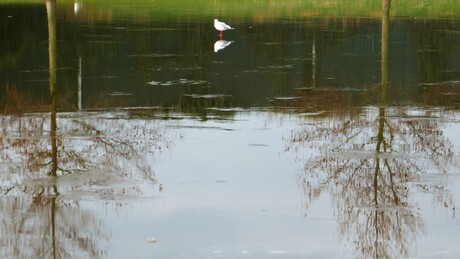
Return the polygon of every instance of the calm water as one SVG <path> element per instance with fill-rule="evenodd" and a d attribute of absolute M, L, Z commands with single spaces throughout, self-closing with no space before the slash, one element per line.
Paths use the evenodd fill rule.
<path fill-rule="evenodd" d="M 104 8 L 89 4 L 60 3 L 42 4 L 0 5 L 0 141 L 0 230 L 0 257 L 5 258 L 427 258 L 459 258 L 460 220 L 458 214 L 460 197 L 460 18 L 421 19 L 405 17 L 345 17 L 335 18 L 238 14 L 238 9 L 223 15 L 222 19 L 237 29 L 225 32 L 221 40 L 212 25 L 214 4 L 210 9 L 175 12 L 177 5 L 118 4 Z"/>

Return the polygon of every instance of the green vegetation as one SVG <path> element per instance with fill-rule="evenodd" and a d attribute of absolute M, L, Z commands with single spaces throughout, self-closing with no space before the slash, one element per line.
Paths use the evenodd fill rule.
<path fill-rule="evenodd" d="M 163 19 L 186 15 L 192 19 L 198 19 L 217 16 L 222 17 L 231 17 L 237 19 L 254 19 L 262 21 L 269 19 L 286 18 L 319 17 L 376 17 L 381 15 L 381 1 L 377 0 L 326 0 L 322 1 L 312 0 L 287 0 L 283 1 L 261 0 L 222 0 L 218 1 L 212 0 L 167 0 L 139 0 L 135 1 L 125 0 L 79 0 L 75 1 L 65 0 L 61 1 L 57 0 L 59 6 L 64 6 L 79 2 L 85 7 L 86 12 L 98 14 L 109 13 L 112 18 L 121 18 L 125 16 L 133 16 Z M 430 18 L 439 18 L 460 17 L 460 1 L 456 0 L 392 0 L 390 16 L 405 17 Z M 34 3 L 40 5 L 44 1 L 30 0 L 0 0 L 0 4 Z"/>

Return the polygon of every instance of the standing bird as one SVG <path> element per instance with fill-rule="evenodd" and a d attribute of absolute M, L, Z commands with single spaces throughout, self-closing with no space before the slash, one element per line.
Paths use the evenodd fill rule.
<path fill-rule="evenodd" d="M 231 29 L 235 29 L 223 22 L 221 22 L 217 19 L 214 19 L 214 26 L 216 29 L 216 30 L 220 31 L 220 36 L 221 40 L 223 36 L 223 31 Z"/>

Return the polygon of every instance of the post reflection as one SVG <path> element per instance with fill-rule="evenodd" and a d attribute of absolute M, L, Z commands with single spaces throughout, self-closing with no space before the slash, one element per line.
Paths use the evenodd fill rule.
<path fill-rule="evenodd" d="M 56 118 L 57 108 L 56 104 L 57 100 L 57 90 L 56 86 L 57 80 L 57 69 L 56 34 L 56 2 L 53 0 L 47 0 L 46 5 L 48 22 L 49 48 L 49 88 L 51 99 L 50 110 L 51 114 L 50 119 L 50 130 L 51 154 L 51 169 L 48 175 L 55 177 L 58 169 L 57 144 L 57 140 L 56 136 L 57 124 Z M 59 195 L 58 189 L 55 183 L 51 187 L 51 197 L 47 198 L 51 208 L 50 215 L 51 234 L 52 258 L 59 258 L 57 236 L 58 234 L 56 228 L 56 218 L 57 208 L 56 199 Z"/>
<path fill-rule="evenodd" d="M 331 194 L 340 238 L 353 244 L 356 255 L 360 258 L 397 258 L 410 256 L 411 249 L 415 246 L 417 236 L 424 231 L 424 221 L 412 196 L 417 193 L 426 193 L 435 197 L 434 201 L 454 212 L 454 202 L 448 190 L 439 184 L 419 182 L 420 177 L 435 170 L 438 174 L 445 173 L 448 166 L 454 164 L 452 145 L 449 139 L 445 137 L 440 123 L 435 117 L 431 120 L 406 119 L 413 112 L 410 108 L 388 107 L 388 49 L 390 0 L 382 0 L 381 79 L 377 94 L 379 95 L 378 107 L 355 112 L 349 111 L 336 112 L 334 118 L 317 119 L 313 124 L 293 133 L 287 146 L 289 150 L 300 152 L 302 146 L 306 146 L 316 150 L 318 154 L 306 159 L 304 170 L 299 179 L 305 197 L 303 204 L 307 217 L 310 205 L 324 193 Z"/>
<path fill-rule="evenodd" d="M 49 54 L 49 89 L 51 98 L 50 109 L 51 113 L 50 122 L 50 138 L 52 150 L 52 166 L 49 175 L 56 176 L 57 168 L 57 148 L 56 133 L 57 127 L 56 116 L 57 108 L 56 104 L 57 100 L 57 90 L 56 86 L 57 78 L 57 69 L 56 36 L 56 1 L 52 0 L 46 1 L 47 16 L 48 20 L 49 48 L 48 52 Z"/>

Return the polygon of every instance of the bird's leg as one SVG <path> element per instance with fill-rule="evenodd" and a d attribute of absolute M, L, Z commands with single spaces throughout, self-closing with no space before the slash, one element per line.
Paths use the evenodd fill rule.
<path fill-rule="evenodd" d="M 222 32 L 221 30 L 219 35 L 221 40 L 222 40 L 223 36 L 223 30 Z"/>

